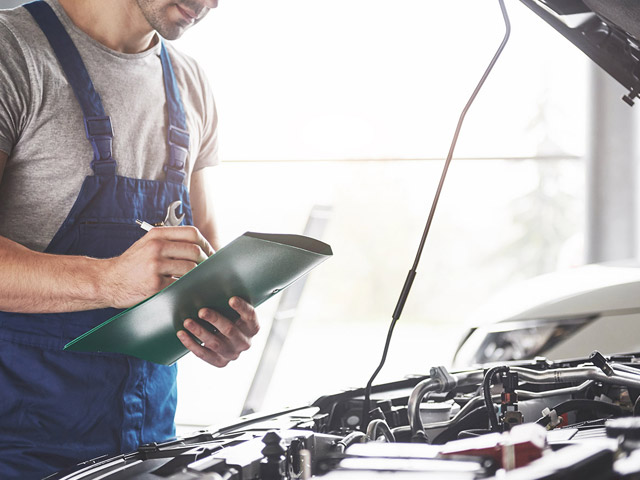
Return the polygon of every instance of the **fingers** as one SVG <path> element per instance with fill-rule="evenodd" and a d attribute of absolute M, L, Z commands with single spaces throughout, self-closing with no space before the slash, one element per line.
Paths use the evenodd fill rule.
<path fill-rule="evenodd" d="M 257 314 L 253 306 L 239 297 L 233 297 L 229 300 L 229 304 L 241 317 L 236 321 L 235 325 L 242 330 L 245 335 L 249 337 L 255 336 L 259 331 L 260 327 Z"/>
<path fill-rule="evenodd" d="M 250 339 L 257 334 L 260 328 L 257 315 L 253 306 L 239 297 L 232 297 L 229 301 L 229 305 L 241 316 L 233 322 L 213 310 L 206 308 L 202 308 L 198 313 L 199 317 L 212 325 L 219 331 L 221 335 L 233 342 L 241 349 L 246 350 L 250 345 Z M 245 345 L 248 341 L 249 345 Z"/>
<path fill-rule="evenodd" d="M 251 339 L 259 330 L 259 323 L 254 307 L 238 297 L 234 297 L 229 301 L 229 305 L 240 314 L 240 318 L 233 322 L 213 310 L 203 307 L 198 313 L 199 318 L 214 326 L 217 332 L 213 333 L 197 322 L 190 319 L 185 320 L 184 325 L 185 329 L 201 341 L 202 346 L 192 339 L 185 331 L 178 332 L 178 337 L 186 348 L 192 351 L 195 355 L 213 365 L 221 367 L 238 358 L 240 354 L 251 347 Z"/>
<path fill-rule="evenodd" d="M 188 318 L 184 323 L 184 328 L 202 342 L 201 345 L 184 331 L 178 331 L 178 337 L 183 345 L 195 354 L 199 358 L 217 367 L 225 367 L 229 362 L 237 359 L 241 352 L 249 348 L 250 342 L 242 343 L 234 342 L 220 334 L 216 334 L 212 333 L 196 322 Z"/>
<path fill-rule="evenodd" d="M 136 245 L 136 250 L 142 251 L 138 258 L 143 260 L 150 274 L 156 279 L 156 283 L 161 283 L 166 286 L 167 279 L 174 280 L 184 275 L 209 257 L 206 251 L 214 251 L 196 227 L 163 227 L 153 229 L 139 241 L 141 245 Z"/>
<path fill-rule="evenodd" d="M 117 308 L 127 308 L 158 292 L 208 258 L 215 251 L 195 226 L 181 226 L 179 227 L 169 227 L 153 228 L 118 257 L 105 260 L 103 291 L 106 304 Z"/>
<path fill-rule="evenodd" d="M 184 275 L 191 270 L 197 266 L 197 263 L 190 261 L 185 261 L 168 259 L 162 262 L 158 265 L 158 274 L 165 276 L 173 277 L 178 278 Z"/>
<path fill-rule="evenodd" d="M 144 237 L 149 237 L 149 241 L 157 239 L 167 240 L 173 242 L 197 245 L 204 254 L 199 261 L 202 261 L 210 256 L 214 253 L 214 250 L 210 244 L 196 227 L 192 226 L 181 226 L 177 227 L 167 227 L 155 228 L 149 231 Z"/>
<path fill-rule="evenodd" d="M 213 350 L 198 343 L 184 331 L 182 330 L 176 333 L 179 339 L 186 348 L 192 352 L 199 358 L 214 366 L 221 368 L 226 366 L 229 362 L 229 361 Z"/>
<path fill-rule="evenodd" d="M 212 248 L 196 227 L 164 227 L 153 229 L 142 238 L 146 249 L 150 250 L 158 256 L 182 260 L 187 260 L 200 263 L 208 258 L 213 252 Z"/>
<path fill-rule="evenodd" d="M 217 333 L 212 333 L 200 324 L 189 319 L 184 322 L 185 328 L 197 337 L 209 347 L 217 351 L 226 358 L 233 360 L 237 359 L 240 353 L 247 350 L 251 345 L 251 339 L 247 336 L 232 322 L 225 317 L 212 310 L 204 308 L 198 314 L 200 318 L 216 328 Z"/>

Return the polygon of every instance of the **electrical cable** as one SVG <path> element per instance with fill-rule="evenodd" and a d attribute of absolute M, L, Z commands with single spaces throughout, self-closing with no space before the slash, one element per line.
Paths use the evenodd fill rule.
<path fill-rule="evenodd" d="M 624 410 L 618 405 L 600 401 L 585 399 L 575 399 L 560 403 L 551 409 L 557 416 L 573 411 L 577 411 L 586 410 L 599 413 L 618 416 L 624 415 Z M 551 422 L 551 417 L 550 413 L 538 419 L 535 423 L 546 427 Z"/>
<path fill-rule="evenodd" d="M 490 386 L 494 376 L 499 373 L 504 373 L 510 370 L 508 366 L 497 366 L 489 369 L 485 375 L 483 381 L 483 393 L 489 419 L 491 426 L 491 431 L 496 432 L 500 432 L 500 427 L 494 405 L 492 399 Z"/>
<path fill-rule="evenodd" d="M 393 314 L 391 323 L 385 343 L 381 360 L 366 386 L 360 427 L 361 431 L 365 431 L 369 422 L 369 416 L 372 386 L 375 379 L 385 364 L 394 328 L 400 317 L 417 272 L 417 268 L 433 219 L 438 202 L 458 138 L 464 119 L 471 105 L 475 99 L 505 47 L 510 36 L 511 28 L 508 14 L 503 0 L 498 0 L 505 25 L 505 33 L 497 50 L 461 113 L 456 128 L 439 182 L 431 208 L 425 229 L 422 236 L 416 257 L 412 268 L 409 272 L 402 289 L 401 294 Z"/>

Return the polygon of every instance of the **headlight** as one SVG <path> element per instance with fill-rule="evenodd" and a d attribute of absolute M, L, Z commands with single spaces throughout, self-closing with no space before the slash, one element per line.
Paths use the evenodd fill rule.
<path fill-rule="evenodd" d="M 544 319 L 520 321 L 503 322 L 477 328 L 469 336 L 458 349 L 453 362 L 454 368 L 463 368 L 481 364 L 513 360 L 529 359 L 543 355 L 553 347 L 561 342 L 594 319 L 594 317 L 553 320 Z"/>

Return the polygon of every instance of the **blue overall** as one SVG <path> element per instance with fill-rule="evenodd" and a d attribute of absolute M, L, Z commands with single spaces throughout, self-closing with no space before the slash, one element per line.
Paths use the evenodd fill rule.
<path fill-rule="evenodd" d="M 115 309 L 96 310 L 59 314 L 20 314 L 0 311 L 0 478 L 39 478 L 97 456 L 134 451 L 141 444 L 167 440 L 175 435 L 174 418 L 176 400 L 176 369 L 117 354 L 62 352 L 66 343 L 117 313 Z M 86 135 L 95 152 L 91 164 L 93 175 L 86 177 L 76 200 L 66 219 L 46 249 L 47 253 L 107 258 L 119 255 L 145 233 L 134 221 L 139 219 L 155 222 L 163 219 L 169 203 L 181 199 L 186 224 L 193 224 L 184 172 L 189 142 L 184 111 L 167 51 L 162 44 L 161 57 L 169 117 L 168 136 L 170 159 L 165 168 L 166 182 L 122 177 L 116 174 L 117 164 L 111 153 L 113 135 L 110 119 L 106 114 L 78 51 L 54 12 L 45 2 L 38 1 L 25 5 L 46 35 L 82 108 Z M 51 184 L 41 188 L 52 188 L 56 180 L 51 178 Z"/>

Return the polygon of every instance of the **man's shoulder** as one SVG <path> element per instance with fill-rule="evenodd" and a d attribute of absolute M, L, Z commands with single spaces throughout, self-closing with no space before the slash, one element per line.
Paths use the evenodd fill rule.
<path fill-rule="evenodd" d="M 6 76 L 10 77 L 17 82 L 25 81 L 30 74 L 31 67 L 35 64 L 35 58 L 40 54 L 36 53 L 42 50 L 42 43 L 46 40 L 30 13 L 25 8 L 17 7 L 13 9 L 0 10 L 0 43 L 2 52 L 0 56 L 0 68 L 5 69 Z"/>
<path fill-rule="evenodd" d="M 37 55 L 37 52 L 42 50 L 42 43 L 47 41 L 46 40 L 30 13 L 23 7 L 6 10 L 0 10 L 0 45 L 2 45 L 2 55 L 0 55 L 0 62 L 4 64 L 8 63 L 15 66 L 15 63 L 22 65 L 26 61 L 33 61 L 33 57 Z"/>
<path fill-rule="evenodd" d="M 30 43 L 30 41 L 33 37 L 32 33 L 37 30 L 37 26 L 30 14 L 24 7 L 17 7 L 12 9 L 0 10 L 0 38 L 4 39 L 16 39 L 22 43 L 26 42 Z"/>

